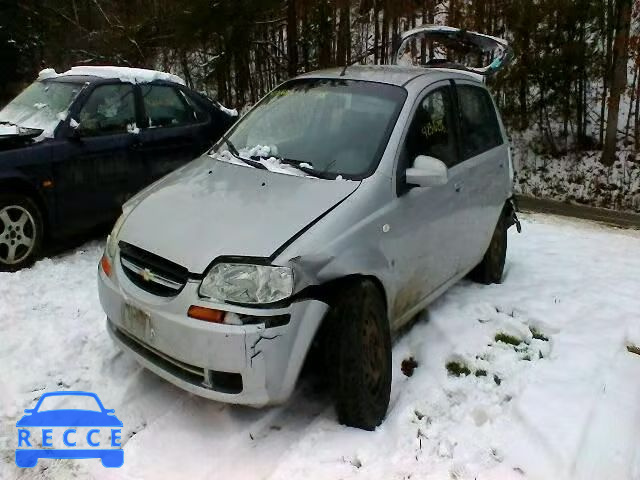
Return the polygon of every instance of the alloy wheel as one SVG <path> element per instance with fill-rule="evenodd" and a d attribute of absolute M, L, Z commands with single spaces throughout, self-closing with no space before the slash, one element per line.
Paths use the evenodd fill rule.
<path fill-rule="evenodd" d="M 9 265 L 15 265 L 26 259 L 32 252 L 36 243 L 36 225 L 33 217 L 29 211 L 23 207 L 18 205 L 9 205 L 0 209 L 0 262 Z"/>

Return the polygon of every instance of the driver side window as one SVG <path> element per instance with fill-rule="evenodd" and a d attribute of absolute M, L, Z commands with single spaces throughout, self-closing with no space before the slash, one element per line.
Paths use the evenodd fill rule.
<path fill-rule="evenodd" d="M 424 97 L 415 113 L 406 138 L 406 152 L 409 164 L 412 164 L 416 157 L 420 155 L 425 155 L 433 157 L 442 161 L 450 168 L 457 163 L 457 153 L 454 132 L 455 125 L 453 121 L 452 110 L 451 88 L 447 86 L 431 92 Z"/>
<path fill-rule="evenodd" d="M 78 117 L 79 124 L 78 131 L 84 136 L 94 136 L 118 133 L 125 133 L 135 126 L 135 114 L 134 91 L 130 84 L 100 85 L 93 91 L 81 110 Z"/>

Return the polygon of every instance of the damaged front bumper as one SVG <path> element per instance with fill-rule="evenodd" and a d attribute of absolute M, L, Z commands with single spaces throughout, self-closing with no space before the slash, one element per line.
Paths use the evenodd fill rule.
<path fill-rule="evenodd" d="M 107 315 L 107 329 L 113 339 L 121 348 L 134 356 L 138 362 L 161 377 L 182 388 L 197 395 L 224 402 L 257 406 L 280 403 L 286 400 L 293 390 L 308 349 L 329 305 L 317 300 L 308 299 L 295 302 L 286 307 L 270 309 L 247 308 L 228 305 L 212 305 L 200 299 L 197 292 L 199 282 L 189 282 L 177 296 L 168 299 L 151 295 L 128 281 L 117 261 L 112 276 L 108 277 L 99 269 L 99 292 L 101 303 Z M 264 317 L 267 325 L 270 318 L 277 317 L 279 326 L 267 329 L 264 323 L 248 325 L 234 325 L 211 323 L 187 317 L 187 311 L 190 305 L 199 305 L 253 317 L 254 323 Z M 137 325 L 132 325 L 131 315 L 126 313 L 127 308 L 139 312 L 136 319 Z"/>

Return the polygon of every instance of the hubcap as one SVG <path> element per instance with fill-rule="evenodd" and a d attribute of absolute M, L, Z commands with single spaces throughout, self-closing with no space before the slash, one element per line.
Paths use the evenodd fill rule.
<path fill-rule="evenodd" d="M 11 265 L 19 263 L 30 255 L 35 245 L 36 229 L 34 220 L 31 214 L 23 207 L 16 205 L 9 205 L 0 209 L 0 263 Z"/>

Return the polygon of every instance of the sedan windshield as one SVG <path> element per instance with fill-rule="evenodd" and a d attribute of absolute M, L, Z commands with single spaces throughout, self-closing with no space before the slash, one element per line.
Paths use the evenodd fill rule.
<path fill-rule="evenodd" d="M 65 118 L 69 107 L 81 89 L 81 84 L 48 80 L 34 82 L 8 104 L 5 108 L 0 111 L 0 122 L 12 124 L 24 127 L 44 130 L 47 134 L 52 134 L 59 122 Z"/>
<path fill-rule="evenodd" d="M 63 409 L 101 411 L 100 407 L 94 397 L 86 395 L 56 395 L 43 398 L 38 408 L 38 412 Z"/>
<path fill-rule="evenodd" d="M 381 157 L 406 96 L 406 91 L 400 87 L 372 82 L 336 79 L 305 79 L 288 82 L 270 94 L 238 123 L 227 140 L 241 153 L 261 151 L 292 165 L 301 165 L 309 173 L 313 171 L 324 174 L 316 176 L 339 175 L 353 179 L 362 178 L 374 172 Z M 219 154 L 228 149 L 228 142 L 223 142 L 218 149 Z"/>

